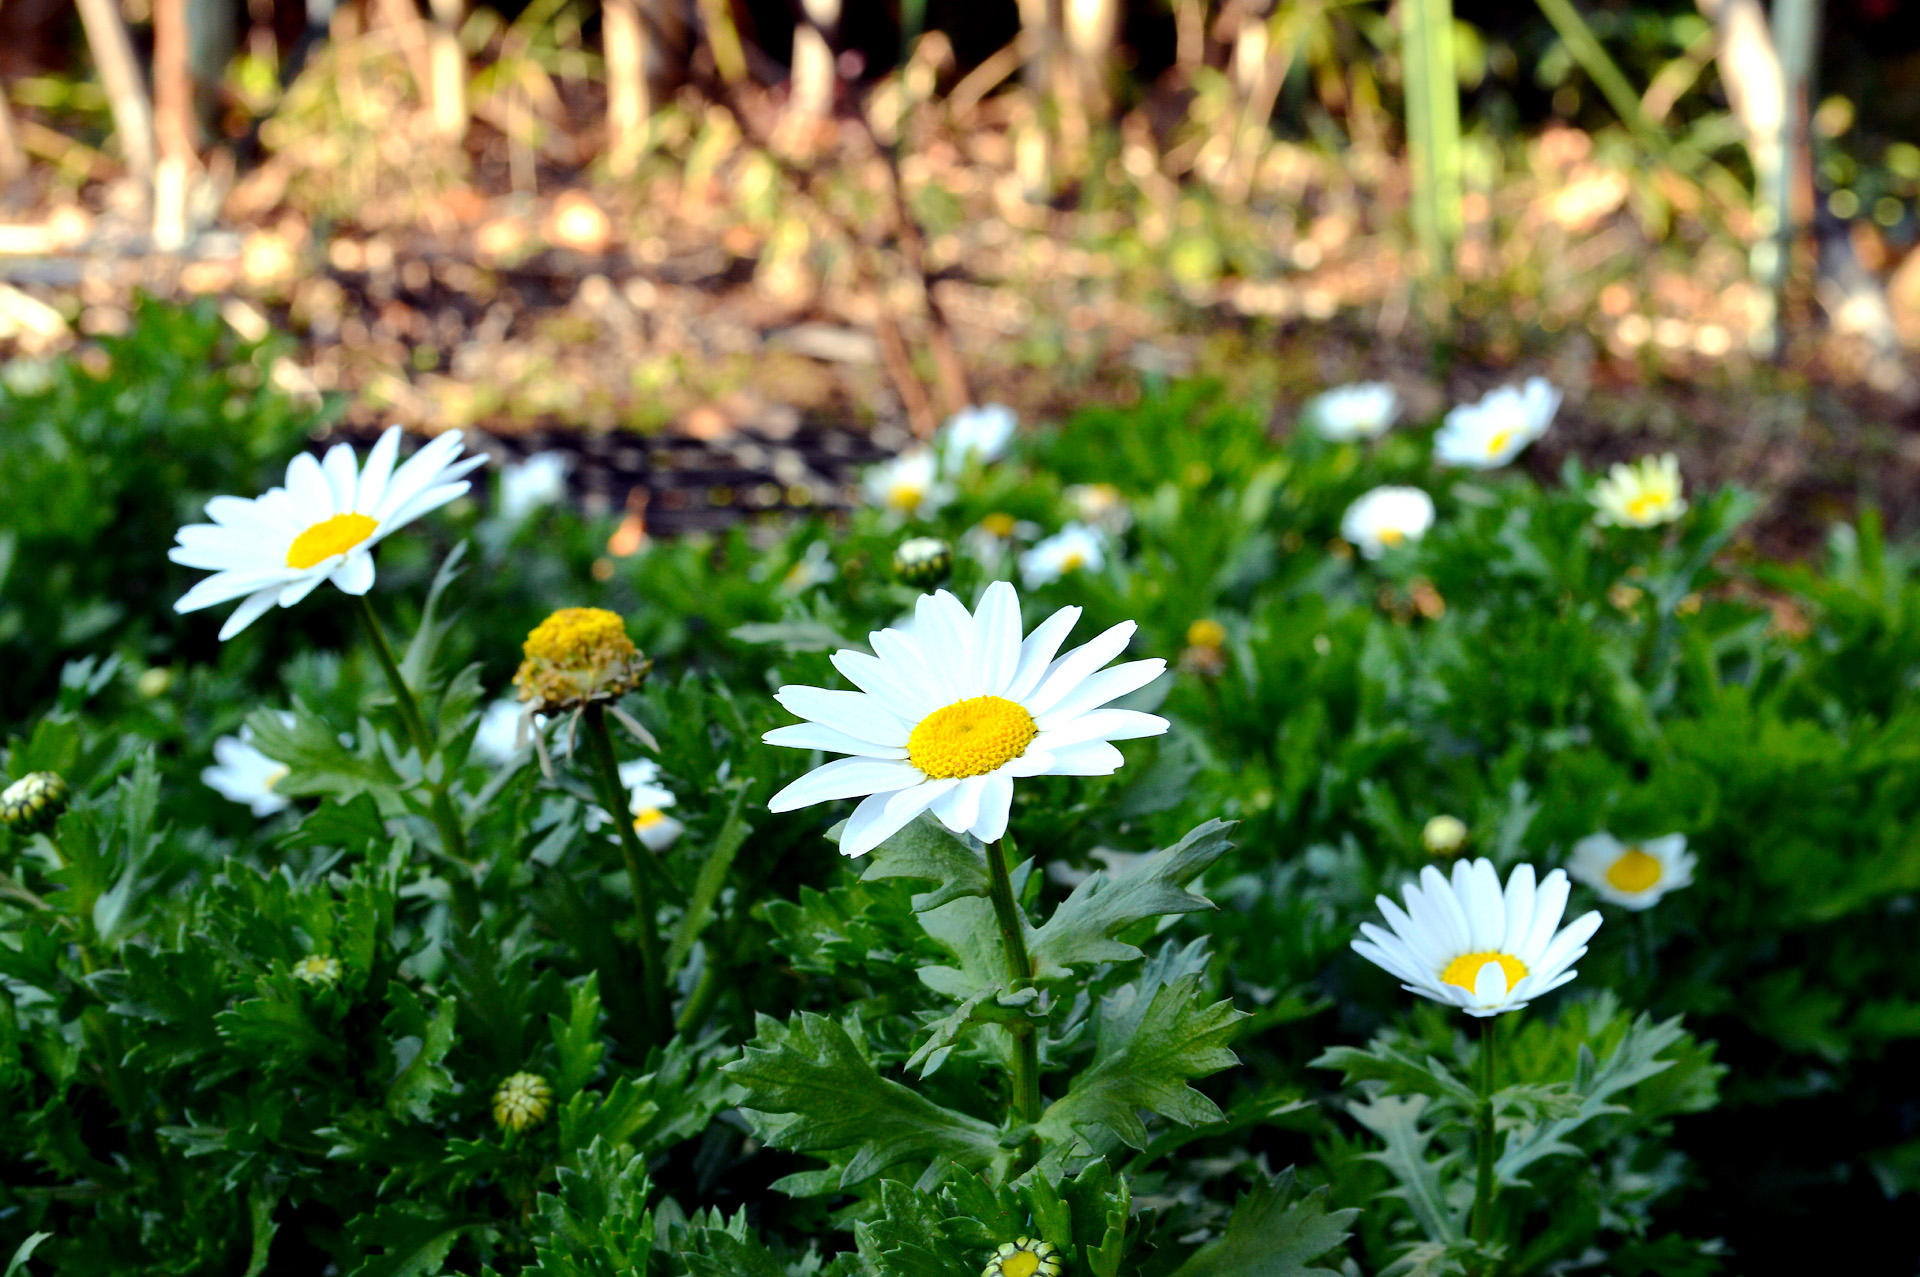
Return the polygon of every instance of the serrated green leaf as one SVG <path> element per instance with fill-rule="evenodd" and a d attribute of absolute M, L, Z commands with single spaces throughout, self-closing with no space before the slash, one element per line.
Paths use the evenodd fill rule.
<path fill-rule="evenodd" d="M 452 1088 L 453 1077 L 441 1063 L 452 1046 L 457 1005 L 452 998 L 441 998 L 430 1018 L 412 989 L 396 984 L 388 993 L 393 1006 L 384 1023 L 392 1037 L 396 1072 L 388 1090 L 387 1107 L 395 1116 L 410 1115 L 419 1121 L 427 1118 L 433 1096 Z"/>
<path fill-rule="evenodd" d="M 1571 1089 L 1577 1108 L 1573 1115 L 1535 1125 L 1525 1126 L 1511 1133 L 1495 1168 L 1500 1184 L 1517 1184 L 1527 1168 L 1548 1156 L 1585 1153 L 1566 1138 L 1582 1125 L 1605 1114 L 1627 1111 L 1611 1099 L 1625 1090 L 1673 1066 L 1675 1060 L 1658 1058 L 1685 1037 L 1678 1017 L 1657 1023 L 1644 1013 L 1637 1018 L 1603 1065 L 1596 1065 L 1591 1050 L 1583 1043 Z"/>
<path fill-rule="evenodd" d="M 1140 949 L 1117 938 L 1120 932 L 1143 920 L 1213 908 L 1211 901 L 1183 887 L 1202 873 L 1230 847 L 1231 822 L 1214 820 L 1197 827 L 1175 846 L 1150 854 L 1115 876 L 1099 870 L 1082 881 L 1042 927 L 1032 934 L 1028 943 L 1038 979 L 1064 979 L 1074 965 L 1133 960 L 1144 956 Z"/>
<path fill-rule="evenodd" d="M 930 911 L 961 897 L 989 897 L 989 885 L 983 856 L 931 817 L 923 815 L 892 836 L 871 852 L 861 881 L 901 878 L 931 881 L 940 884 L 934 891 L 913 895 L 912 904 L 916 911 Z"/>
<path fill-rule="evenodd" d="M 1423 1094 L 1468 1112 L 1478 1107 L 1479 1096 L 1473 1087 L 1453 1074 L 1446 1066 L 1433 1056 L 1418 1059 L 1398 1049 L 1395 1039 L 1384 1033 L 1363 1047 L 1335 1047 L 1324 1052 L 1312 1062 L 1312 1066 L 1340 1070 L 1346 1085 L 1367 1081 L 1384 1081 L 1390 1094 Z"/>
<path fill-rule="evenodd" d="M 1385 1096 L 1349 1105 L 1354 1118 L 1383 1141 L 1385 1149 L 1365 1156 L 1387 1167 L 1398 1184 L 1386 1194 L 1405 1199 L 1418 1225 L 1430 1240 L 1450 1244 L 1459 1242 L 1463 1236 L 1461 1216 L 1447 1203 L 1443 1180 L 1444 1170 L 1462 1155 L 1456 1151 L 1434 1157 L 1428 1152 L 1436 1131 L 1420 1122 L 1432 1102 L 1428 1095 Z"/>
<path fill-rule="evenodd" d="M 556 1099 L 564 1103 L 591 1081 L 605 1051 L 605 1045 L 600 1038 L 601 1003 L 598 994 L 598 972 L 593 972 L 569 989 L 569 1014 L 564 1019 L 555 1013 L 548 1016 L 549 1026 L 559 1063 L 553 1079 Z"/>
<path fill-rule="evenodd" d="M 1349 1226 L 1360 1211 L 1351 1209 L 1329 1212 L 1326 1208 L 1327 1190 L 1323 1187 L 1295 1200 L 1295 1173 L 1290 1166 L 1269 1182 L 1257 1184 L 1238 1201 L 1222 1234 L 1204 1244 L 1177 1269 L 1174 1277 L 1335 1277 L 1330 1269 L 1308 1267 L 1308 1263 L 1340 1245 L 1349 1234 Z"/>
<path fill-rule="evenodd" d="M 354 1225 L 354 1238 L 365 1257 L 350 1277 L 431 1277 L 438 1272 L 455 1243 L 464 1232 L 476 1226 L 478 1221 L 452 1218 L 415 1203 L 393 1203 L 360 1218 Z"/>

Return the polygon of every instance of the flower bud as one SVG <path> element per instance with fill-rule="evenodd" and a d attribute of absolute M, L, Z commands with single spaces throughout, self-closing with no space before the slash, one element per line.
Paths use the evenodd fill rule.
<path fill-rule="evenodd" d="M 303 958 L 293 966 L 292 973 L 295 978 L 305 983 L 320 987 L 330 987 L 338 983 L 343 971 L 341 964 L 336 958 L 315 954 Z"/>
<path fill-rule="evenodd" d="M 1422 843 L 1429 854 L 1436 856 L 1448 856 L 1458 853 L 1467 841 L 1469 831 L 1465 823 L 1453 816 L 1444 814 L 1432 817 L 1426 824 L 1422 833 Z"/>
<path fill-rule="evenodd" d="M 998 1247 L 982 1272 L 982 1277 L 1059 1277 L 1062 1267 L 1058 1249 L 1049 1242 L 1029 1237 L 1021 1237 Z"/>
<path fill-rule="evenodd" d="M 937 538 L 919 537 L 904 541 L 896 549 L 893 560 L 893 569 L 896 576 L 902 583 L 924 589 L 931 588 L 946 580 L 952 569 L 952 550 L 946 542 Z"/>
<path fill-rule="evenodd" d="M 19 834 L 25 835 L 43 831 L 51 827 L 68 805 L 70 793 L 65 781 L 56 773 L 41 771 L 27 774 L 0 792 L 0 823 Z"/>
<path fill-rule="evenodd" d="M 553 715 L 597 701 L 611 701 L 638 687 L 651 667 L 629 638 L 622 617 L 608 610 L 593 608 L 565 608 L 553 613 L 530 633 L 523 646 L 525 657 L 514 678 L 522 701 L 529 702 L 539 713 Z"/>
<path fill-rule="evenodd" d="M 553 1096 L 549 1084 L 542 1076 L 528 1072 L 518 1072 L 506 1078 L 497 1089 L 493 1097 L 492 1112 L 497 1124 L 504 1130 L 519 1133 L 540 1125 L 550 1114 Z"/>

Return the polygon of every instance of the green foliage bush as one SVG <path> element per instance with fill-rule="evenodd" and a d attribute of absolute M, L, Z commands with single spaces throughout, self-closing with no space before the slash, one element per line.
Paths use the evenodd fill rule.
<path fill-rule="evenodd" d="M 1017 1236 L 1049 1242 L 1074 1277 L 1265 1277 L 1324 1272 L 1537 1272 L 1574 1260 L 1624 1274 L 1716 1272 L 1723 1247 L 1688 1215 L 1703 1188 L 1684 1135 L 1716 1103 L 1761 1123 L 1826 1086 L 1891 1114 L 1906 1082 L 1888 1063 L 1920 1035 L 1920 976 L 1907 952 L 1920 865 L 1914 688 L 1920 612 L 1914 560 L 1864 518 L 1815 566 L 1759 562 L 1738 548 L 1748 497 L 1704 492 L 1671 530 L 1598 528 L 1579 467 L 1543 486 L 1514 471 L 1436 472 L 1419 428 L 1337 445 L 1189 385 L 1022 437 L 1013 458 L 970 469 L 947 508 L 914 526 L 879 512 L 663 543 L 596 573 L 608 529 L 551 508 L 512 526 L 482 500 L 454 505 L 383 544 L 374 609 L 412 635 L 400 665 L 430 736 L 423 760 L 390 687 L 330 587 L 199 661 L 142 679 L 171 620 L 164 546 L 214 486 L 252 494 L 306 419 L 236 369 L 259 367 L 194 316 L 152 310 L 122 347 L 115 394 L 66 364 L 31 393 L 38 443 L 7 442 L 50 509 L 10 502 L 9 652 L 24 668 L 6 772 L 57 771 L 74 796 L 50 831 L 0 834 L 0 1247 L 26 1272 L 968 1276 Z M 842 686 L 826 656 L 902 616 L 918 593 L 892 579 L 893 548 L 913 531 L 948 537 L 962 599 L 1017 568 L 990 515 L 1052 531 L 1073 516 L 1079 484 L 1113 484 L 1131 520 L 1103 564 L 1024 592 L 1029 624 L 1067 603 L 1086 609 L 1076 636 L 1136 619 L 1134 649 L 1178 668 L 1124 703 L 1173 721 L 1112 776 L 1021 781 L 1007 844 L 1033 972 L 1010 967 L 980 847 L 923 820 L 858 861 L 834 853 L 835 805 L 775 814 L 766 803 L 808 760 L 760 738 L 791 719 L 769 695 L 781 683 Z M 1637 915 L 1611 907 L 1574 984 L 1496 1025 L 1498 1052 L 1453 1012 L 1411 998 L 1347 948 L 1374 901 L 1429 864 L 1421 829 L 1443 813 L 1466 823 L 1468 854 L 1549 868 L 1597 828 L 1635 839 L 1682 831 L 1699 857 L 1695 883 Z M 614 607 L 656 667 L 625 705 L 659 749 L 613 734 L 622 757 L 657 756 L 686 833 L 632 869 L 600 807 L 586 724 L 550 736 L 553 771 L 474 748 L 480 718 L 547 610 L 576 603 Z M 1440 516 L 1425 539 L 1366 562 L 1334 537 L 1349 501 L 1383 482 L 1427 486 Z M 292 807 L 260 820 L 200 783 L 213 738 L 247 721 Z M 159 422 L 177 404 L 175 459 L 137 471 L 107 422 Z M 1892 1125 L 1854 1164 L 1890 1192 L 1911 1191 L 1916 1154 Z M 1472 1217 L 1482 1112 L 1497 1123 L 1499 1194 L 1484 1228 Z M 1037 1045 L 1039 1104 L 1030 1122 L 1009 1115 L 1009 1077 L 1025 1034 Z M 545 1082 L 518 1129 L 495 1118 L 495 1089 L 522 1072 Z M 650 1014 L 640 928 L 656 929 L 671 1027 Z M 129 494 L 109 519 L 74 495 L 83 441 L 94 481 Z M 62 638 L 41 627 L 104 606 L 114 618 Z"/>

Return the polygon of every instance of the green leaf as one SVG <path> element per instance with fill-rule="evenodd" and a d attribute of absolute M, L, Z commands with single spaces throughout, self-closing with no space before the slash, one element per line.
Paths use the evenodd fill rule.
<path fill-rule="evenodd" d="M 742 817 L 748 790 L 744 786 L 737 789 L 726 818 L 702 865 L 686 909 L 676 927 L 665 963 L 665 970 L 670 973 L 678 972 L 692 953 L 693 946 L 709 921 L 737 854 L 752 830 Z"/>
<path fill-rule="evenodd" d="M 606 1049 L 599 1033 L 601 1006 L 598 991 L 598 972 L 593 972 L 569 989 L 569 1015 L 564 1019 L 556 1014 L 549 1015 L 548 1022 L 559 1063 L 553 1080 L 556 1098 L 564 1103 L 591 1081 Z"/>
<path fill-rule="evenodd" d="M 452 1247 L 462 1234 L 477 1225 L 478 1221 L 457 1219 L 441 1215 L 418 1203 L 402 1202 L 383 1206 L 355 1221 L 353 1236 L 366 1256 L 350 1277 L 431 1277 L 439 1272 Z"/>
<path fill-rule="evenodd" d="M 1183 885 L 1201 874 L 1230 847 L 1231 822 L 1214 820 L 1193 829 L 1178 845 L 1148 855 L 1117 876 L 1099 870 L 1082 881 L 1046 924 L 1033 933 L 1028 944 L 1038 979 L 1064 979 L 1072 966 L 1137 959 L 1144 955 L 1138 947 L 1118 939 L 1119 933 L 1136 923 L 1169 915 L 1213 908 L 1210 900 L 1186 890 Z"/>
<path fill-rule="evenodd" d="M 539 1196 L 539 1213 L 547 1232 L 535 1239 L 536 1264 L 526 1270 L 529 1277 L 624 1277 L 645 1272 L 653 1244 L 653 1217 L 645 1207 L 650 1188 L 643 1154 L 629 1153 L 612 1142 L 597 1139 L 580 1153 L 576 1165 L 558 1169 L 556 1191 Z"/>
<path fill-rule="evenodd" d="M 54 1233 L 42 1231 L 31 1234 L 17 1247 L 4 1274 L 4 1277 L 15 1277 L 22 1272 L 28 1260 L 43 1242 L 52 1237 Z"/>
<path fill-rule="evenodd" d="M 1226 1045 L 1244 1014 L 1234 1009 L 1229 999 L 1203 1006 L 1202 976 L 1189 973 L 1156 989 L 1143 1007 L 1134 1003 L 1122 1006 L 1109 1017 L 1105 1005 L 1094 1060 L 1074 1081 L 1067 1094 L 1048 1107 L 1037 1126 L 1043 1136 L 1063 1148 L 1083 1140 L 1098 1151 L 1111 1146 L 1107 1135 L 1135 1148 L 1145 1148 L 1149 1135 L 1137 1112 L 1143 1109 L 1186 1126 L 1221 1120 L 1223 1115 L 1213 1101 L 1187 1085 L 1187 1079 L 1210 1074 L 1235 1064 L 1238 1059 Z"/>
<path fill-rule="evenodd" d="M 1258 1184 L 1238 1201 L 1222 1234 L 1204 1244 L 1175 1271 L 1175 1277 L 1335 1277 L 1331 1270 L 1307 1267 L 1308 1263 L 1340 1245 L 1349 1234 L 1349 1226 L 1360 1212 L 1355 1209 L 1328 1212 L 1324 1186 L 1296 1200 L 1295 1172 L 1291 1166 L 1270 1181 Z"/>
<path fill-rule="evenodd" d="M 985 1166 L 1000 1153 L 997 1127 L 946 1108 L 877 1073 L 842 1025 L 819 1015 L 804 1012 L 786 1025 L 762 1016 L 756 1041 L 725 1072 L 745 1093 L 740 1103 L 767 1142 L 778 1148 L 829 1157 L 848 1155 L 837 1182 L 847 1188 L 901 1162 L 946 1157 L 970 1169 Z"/>
<path fill-rule="evenodd" d="M 1430 1240 L 1450 1245 L 1463 1239 L 1461 1215 L 1448 1205 L 1442 1177 L 1445 1169 L 1462 1155 L 1457 1150 L 1434 1157 L 1428 1151 L 1436 1130 L 1419 1122 L 1433 1101 L 1426 1095 L 1384 1096 L 1349 1106 L 1353 1117 L 1384 1142 L 1385 1150 L 1365 1155 L 1387 1167 L 1399 1185 L 1385 1194 L 1405 1199 L 1419 1227 Z"/>
<path fill-rule="evenodd" d="M 451 997 L 440 999 L 430 1019 L 413 990 L 395 983 L 388 994 L 394 1006 L 383 1022 L 392 1036 L 396 1073 L 388 1089 L 387 1108 L 396 1116 L 409 1114 L 419 1121 L 428 1118 L 432 1097 L 454 1086 L 452 1074 L 440 1064 L 452 1047 L 457 1004 Z"/>
<path fill-rule="evenodd" d="M 870 854 L 861 881 L 901 878 L 927 880 L 940 884 L 936 890 L 912 896 L 912 907 L 919 912 L 930 911 L 961 897 L 989 897 L 990 889 L 983 855 L 929 816 L 923 815 L 886 840 Z"/>
<path fill-rule="evenodd" d="M 1476 1089 L 1450 1072 L 1437 1058 L 1430 1055 L 1421 1060 L 1400 1050 L 1392 1034 L 1382 1033 L 1364 1047 L 1337 1047 L 1327 1050 L 1311 1062 L 1312 1066 L 1342 1070 L 1344 1085 L 1370 1081 L 1385 1082 L 1387 1093 L 1401 1095 L 1417 1094 L 1427 1095 L 1466 1112 L 1474 1111 L 1479 1101 Z"/>
<path fill-rule="evenodd" d="M 1582 1043 L 1571 1090 L 1578 1109 L 1570 1116 L 1520 1128 L 1510 1135 L 1495 1168 L 1501 1185 L 1524 1183 L 1520 1176 L 1534 1163 L 1553 1155 L 1586 1153 L 1565 1138 L 1582 1125 L 1605 1114 L 1629 1111 L 1610 1100 L 1621 1092 L 1672 1067 L 1675 1061 L 1658 1057 L 1686 1037 L 1678 1017 L 1657 1023 L 1644 1013 L 1636 1019 L 1604 1065 L 1597 1065 L 1591 1049 Z"/>

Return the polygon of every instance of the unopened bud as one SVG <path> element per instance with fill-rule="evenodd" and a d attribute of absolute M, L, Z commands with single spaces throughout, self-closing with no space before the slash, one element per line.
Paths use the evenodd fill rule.
<path fill-rule="evenodd" d="M 903 583 L 920 588 L 930 588 L 946 580 L 952 569 L 952 554 L 950 546 L 944 541 L 936 538 L 920 537 L 901 542 L 892 559 L 895 576 Z"/>
<path fill-rule="evenodd" d="M 1467 840 L 1469 831 L 1464 822 L 1452 815 L 1436 815 L 1426 823 L 1422 833 L 1422 843 L 1429 854 L 1436 856 L 1446 856 L 1455 854 L 1462 848 Z"/>
<path fill-rule="evenodd" d="M 30 773 L 0 791 L 0 822 L 18 834 L 30 834 L 48 829 L 66 808 L 70 797 L 68 786 L 57 773 L 43 771 Z"/>
<path fill-rule="evenodd" d="M 540 1075 L 528 1072 L 520 1072 L 509 1076 L 498 1087 L 493 1098 L 492 1111 L 497 1124 L 504 1130 L 522 1132 L 540 1125 L 549 1115 L 553 1096 L 548 1082 Z"/>

